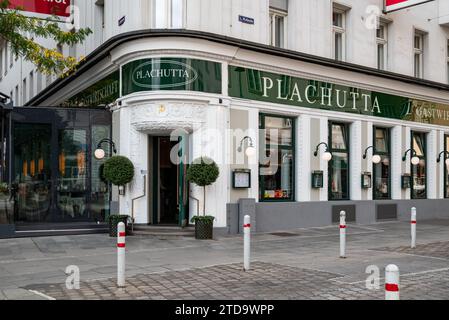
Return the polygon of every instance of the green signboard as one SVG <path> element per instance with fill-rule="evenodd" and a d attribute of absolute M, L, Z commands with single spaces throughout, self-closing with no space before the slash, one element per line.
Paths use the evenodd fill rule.
<path fill-rule="evenodd" d="M 122 71 L 122 93 L 124 96 L 135 92 L 145 91 L 166 90 L 182 90 L 203 92 L 220 94 L 222 91 L 222 75 L 221 64 L 215 62 L 185 58 L 156 58 L 152 59 L 144 59 L 133 61 L 123 66 Z"/>
<path fill-rule="evenodd" d="M 116 71 L 102 79 L 93 85 L 72 97 L 62 104 L 62 106 L 78 106 L 80 107 L 85 106 L 87 107 L 102 106 L 110 104 L 116 101 L 119 97 L 119 71 Z"/>
<path fill-rule="evenodd" d="M 449 105 L 417 100 L 409 98 L 352 87 L 325 82 L 300 78 L 236 66 L 229 66 L 229 95 L 233 97 L 308 108 L 328 110 L 363 115 L 367 115 L 394 119 L 405 120 L 423 123 L 449 126 Z"/>

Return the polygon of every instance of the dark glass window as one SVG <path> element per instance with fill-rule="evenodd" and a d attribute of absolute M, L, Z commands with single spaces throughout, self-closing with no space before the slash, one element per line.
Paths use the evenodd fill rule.
<path fill-rule="evenodd" d="M 373 154 L 379 155 L 381 158 L 381 162 L 378 164 L 373 164 L 373 168 L 374 186 L 373 191 L 375 200 L 380 199 L 391 199 L 390 180 L 391 171 L 390 140 L 390 130 L 386 128 L 374 128 L 374 149 Z"/>
<path fill-rule="evenodd" d="M 348 124 L 329 122 L 329 147 L 333 156 L 331 161 L 329 163 L 329 200 L 349 200 L 349 128 Z"/>
<path fill-rule="evenodd" d="M 427 199 L 426 184 L 426 134 L 419 132 L 412 132 L 412 143 L 411 147 L 415 150 L 416 154 L 420 159 L 419 164 L 415 166 L 411 164 L 412 180 L 411 199 Z"/>
<path fill-rule="evenodd" d="M 294 134 L 295 126 L 293 118 L 275 116 L 261 115 L 260 120 L 261 137 L 260 138 L 260 157 L 259 180 L 260 195 L 259 196 L 261 201 L 294 201 L 294 163 L 295 159 L 294 138 Z"/>

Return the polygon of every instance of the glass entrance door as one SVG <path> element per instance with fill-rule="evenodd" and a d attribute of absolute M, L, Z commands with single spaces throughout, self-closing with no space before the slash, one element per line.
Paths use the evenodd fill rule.
<path fill-rule="evenodd" d="M 183 144 L 182 139 L 179 141 L 171 141 L 169 137 L 154 137 L 153 147 L 154 161 L 156 165 L 154 169 L 154 185 L 155 191 L 153 201 L 154 201 L 153 210 L 153 224 L 175 225 L 184 226 L 187 224 L 186 215 L 188 199 L 187 192 L 187 183 L 185 182 L 186 168 L 186 162 L 184 158 L 186 148 Z M 172 159 L 178 155 L 178 159 Z"/>

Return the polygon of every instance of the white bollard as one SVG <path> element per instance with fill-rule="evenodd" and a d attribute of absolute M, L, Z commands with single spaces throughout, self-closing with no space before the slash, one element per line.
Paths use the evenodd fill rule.
<path fill-rule="evenodd" d="M 250 221 L 250 217 L 251 216 L 247 215 L 244 218 L 244 267 L 244 271 L 248 271 L 250 268 L 250 236 L 251 228 Z"/>
<path fill-rule="evenodd" d="M 346 249 L 346 213 L 345 211 L 341 211 L 340 214 L 340 258 L 346 258 L 346 253 L 345 255 Z"/>
<path fill-rule="evenodd" d="M 412 249 L 416 248 L 416 213 L 416 209 L 414 206 L 411 210 L 411 247 Z"/>
<path fill-rule="evenodd" d="M 386 267 L 385 276 L 385 300 L 400 300 L 399 289 L 399 278 L 400 280 L 399 268 L 395 265 L 391 264 Z"/>
<path fill-rule="evenodd" d="M 117 227 L 117 263 L 117 283 L 118 287 L 125 287 L 125 261 L 126 239 L 126 228 L 124 223 L 120 222 Z"/>

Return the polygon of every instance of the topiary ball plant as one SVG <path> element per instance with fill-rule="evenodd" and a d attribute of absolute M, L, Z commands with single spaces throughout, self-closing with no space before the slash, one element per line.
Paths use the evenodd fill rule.
<path fill-rule="evenodd" d="M 217 179 L 219 175 L 219 169 L 216 163 L 211 159 L 207 157 L 202 157 L 195 160 L 189 167 L 187 171 L 186 176 L 187 180 L 199 186 L 203 187 L 203 218 L 208 219 L 213 221 L 214 217 L 205 217 L 206 186 L 213 184 Z M 199 217 L 195 217 L 191 220 L 199 219 Z"/>
<path fill-rule="evenodd" d="M 132 162 L 126 157 L 122 156 L 113 156 L 107 160 L 104 164 L 103 173 L 104 178 L 108 181 L 117 186 L 123 186 L 132 181 L 134 176 L 134 166 Z"/>

